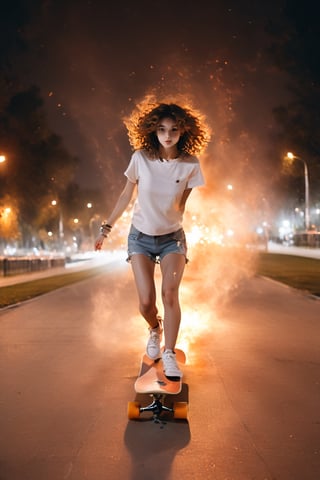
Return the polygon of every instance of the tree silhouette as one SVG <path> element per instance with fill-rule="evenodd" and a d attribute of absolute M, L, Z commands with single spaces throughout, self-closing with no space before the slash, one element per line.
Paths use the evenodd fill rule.
<path fill-rule="evenodd" d="M 34 234 L 34 226 L 39 224 L 39 216 L 45 201 L 46 203 L 49 196 L 63 198 L 63 193 L 72 181 L 75 168 L 78 160 L 68 152 L 59 136 L 53 133 L 48 126 L 39 89 L 34 86 L 27 90 L 19 92 L 11 98 L 0 116 L 1 137 L 0 141 L 8 156 L 6 175 L 2 183 L 2 194 L 10 195 L 17 205 L 22 236 L 24 246 L 30 244 L 31 238 Z"/>

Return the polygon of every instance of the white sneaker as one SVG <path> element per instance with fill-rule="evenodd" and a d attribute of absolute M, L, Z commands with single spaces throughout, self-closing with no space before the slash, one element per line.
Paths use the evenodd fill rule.
<path fill-rule="evenodd" d="M 182 378 L 183 374 L 179 368 L 177 362 L 175 353 L 171 350 L 167 350 L 163 352 L 162 357 L 164 372 L 167 378 L 168 377 L 175 377 Z"/>
<path fill-rule="evenodd" d="M 162 332 L 161 321 L 159 318 L 159 326 L 154 329 L 149 329 L 150 334 L 148 340 L 146 348 L 146 353 L 148 357 L 152 360 L 156 360 L 160 358 L 161 358 L 161 348 Z"/>

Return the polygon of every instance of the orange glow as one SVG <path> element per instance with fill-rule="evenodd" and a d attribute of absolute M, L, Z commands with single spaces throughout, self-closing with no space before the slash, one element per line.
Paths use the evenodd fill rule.
<path fill-rule="evenodd" d="M 201 308 L 193 308 L 189 305 L 182 303 L 182 318 L 180 332 L 177 344 L 177 347 L 181 348 L 185 352 L 187 360 L 187 364 L 193 364 L 196 356 L 196 343 L 205 337 L 205 332 L 214 327 L 214 312 L 205 311 Z"/>
<path fill-rule="evenodd" d="M 13 200 L 8 197 L 6 197 L 3 202 L 0 206 L 0 237 L 6 239 L 10 239 L 17 238 L 19 233 L 18 228 L 17 212 L 16 207 Z M 8 206 L 9 201 L 12 206 Z"/>

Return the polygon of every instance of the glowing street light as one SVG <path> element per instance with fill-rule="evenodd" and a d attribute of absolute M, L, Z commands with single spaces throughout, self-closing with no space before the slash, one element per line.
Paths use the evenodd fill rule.
<path fill-rule="evenodd" d="M 309 180 L 308 167 L 306 161 L 302 159 L 302 158 L 295 155 L 291 152 L 287 152 L 287 156 L 290 160 L 294 160 L 296 159 L 302 161 L 304 165 L 304 170 L 305 190 L 305 229 L 308 230 L 310 226 L 310 218 L 309 197 Z"/>
<path fill-rule="evenodd" d="M 64 232 L 63 217 L 61 209 L 61 206 L 59 209 L 59 239 L 61 249 L 63 245 Z M 53 206 L 57 206 L 58 205 L 58 201 L 54 199 L 54 200 L 51 201 L 51 205 Z"/>
<path fill-rule="evenodd" d="M 6 160 L 6 159 L 5 155 L 0 155 L 0 163 L 4 163 Z"/>

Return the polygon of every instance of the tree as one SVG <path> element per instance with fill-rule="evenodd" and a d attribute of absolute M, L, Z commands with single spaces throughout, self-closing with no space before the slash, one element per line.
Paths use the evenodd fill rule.
<path fill-rule="evenodd" d="M 47 198 L 48 192 L 52 196 L 62 198 L 64 192 L 73 178 L 74 171 L 78 160 L 66 150 L 60 137 L 52 132 L 48 126 L 39 89 L 33 86 L 28 89 L 17 93 L 11 98 L 0 115 L 0 123 L 1 133 L 0 142 L 9 157 L 8 162 L 6 176 L 3 182 L 3 190 L 10 193 L 17 203 L 19 214 L 19 220 L 22 230 L 23 244 L 30 244 L 30 237 L 34 234 L 33 229 L 34 225 L 39 224 L 38 218 L 41 211 L 40 207 Z"/>

